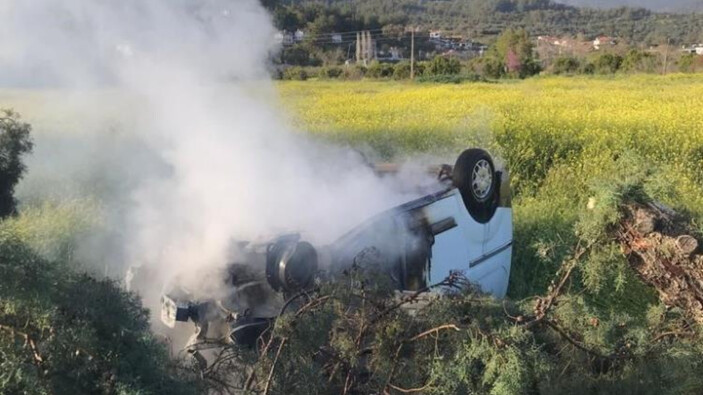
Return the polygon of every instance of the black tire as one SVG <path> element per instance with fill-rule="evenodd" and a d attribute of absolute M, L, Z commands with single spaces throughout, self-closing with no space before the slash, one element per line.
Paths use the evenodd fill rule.
<path fill-rule="evenodd" d="M 489 154 L 485 150 L 475 148 L 466 150 L 459 156 L 453 169 L 453 173 L 452 177 L 454 186 L 460 191 L 464 203 L 468 211 L 474 220 L 480 223 L 487 223 L 493 216 L 499 204 L 499 185 L 500 181 L 492 160 Z"/>
<path fill-rule="evenodd" d="M 298 291 L 308 286 L 312 281 L 318 266 L 317 253 L 313 246 L 307 242 L 301 242 L 286 240 L 280 240 L 269 246 L 266 259 L 266 274 L 268 282 L 275 291 L 280 291 L 291 292 Z"/>

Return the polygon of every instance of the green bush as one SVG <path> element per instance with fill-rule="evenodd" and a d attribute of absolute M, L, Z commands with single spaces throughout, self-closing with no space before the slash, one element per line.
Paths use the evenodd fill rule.
<path fill-rule="evenodd" d="M 592 62 L 584 61 L 584 63 L 583 61 L 579 70 L 582 74 L 585 74 L 590 75 L 595 73 L 595 66 Z"/>
<path fill-rule="evenodd" d="M 394 66 L 393 75 L 393 79 L 398 80 L 409 79 L 411 74 L 411 67 L 410 62 L 403 61 L 398 63 Z"/>
<path fill-rule="evenodd" d="M 188 394 L 196 391 L 195 381 L 183 379 L 169 359 L 164 345 L 157 341 L 150 331 L 148 311 L 143 308 L 137 296 L 123 291 L 118 283 L 108 280 L 97 280 L 83 274 L 76 273 L 62 261 L 50 262 L 40 257 L 10 228 L 0 222 L 0 393 L 65 394 L 104 393 L 137 394 Z"/>
<path fill-rule="evenodd" d="M 450 57 L 442 56 L 436 56 L 429 63 L 426 69 L 424 70 L 423 75 L 437 76 L 440 75 L 453 75 L 461 73 L 461 63 L 458 59 Z"/>
<path fill-rule="evenodd" d="M 473 72 L 485 78 L 496 79 L 500 78 L 504 73 L 504 66 L 502 62 L 495 57 L 480 57 L 472 59 L 469 63 L 469 69 Z"/>
<path fill-rule="evenodd" d="M 474 82 L 485 81 L 482 77 L 477 74 L 461 74 L 439 75 L 425 75 L 421 76 L 416 79 L 418 82 L 433 83 L 452 83 L 457 84 L 465 82 Z"/>
<path fill-rule="evenodd" d="M 617 72 L 620 68 L 624 59 L 620 55 L 608 53 L 604 53 L 596 56 L 593 60 L 594 72 L 598 74 L 612 74 Z"/>
<path fill-rule="evenodd" d="M 579 60 L 574 57 L 568 56 L 562 56 L 555 60 L 551 67 L 551 72 L 558 75 L 563 74 L 573 74 L 578 72 L 581 66 Z"/>
<path fill-rule="evenodd" d="M 631 49 L 623 59 L 620 69 L 626 72 L 643 72 L 652 73 L 660 70 L 659 59 L 653 54 L 635 49 Z"/>
<path fill-rule="evenodd" d="M 359 65 L 349 65 L 344 67 L 342 73 L 341 78 L 347 80 L 358 80 L 363 79 L 367 71 L 366 67 Z"/>
<path fill-rule="evenodd" d="M 334 79 L 339 78 L 343 73 L 343 69 L 340 67 L 332 66 L 328 66 L 326 67 L 322 67 L 319 72 L 318 76 L 323 79 Z"/>
<path fill-rule="evenodd" d="M 283 79 L 288 80 L 293 80 L 304 81 L 308 79 L 309 75 L 305 68 L 297 66 L 286 68 L 283 72 Z"/>
<path fill-rule="evenodd" d="M 14 191 L 15 187 L 22 177 L 26 169 L 23 161 L 23 157 L 32 151 L 33 145 L 30 135 L 31 125 L 20 122 L 18 113 L 8 110 L 0 110 L 0 218 L 16 213 L 16 202 L 14 196 Z"/>
<path fill-rule="evenodd" d="M 680 72 L 691 73 L 703 70 L 703 56 L 698 55 L 694 54 L 683 54 L 676 63 Z"/>
<path fill-rule="evenodd" d="M 387 63 L 383 63 L 376 61 L 372 61 L 369 65 L 365 74 L 365 77 L 370 78 L 374 78 L 378 79 L 383 78 L 388 78 L 392 76 L 394 72 L 394 68 L 392 64 Z"/>

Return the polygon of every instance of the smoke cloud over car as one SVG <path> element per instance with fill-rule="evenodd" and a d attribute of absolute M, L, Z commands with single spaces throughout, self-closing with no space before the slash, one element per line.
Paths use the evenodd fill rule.
<path fill-rule="evenodd" d="M 231 240 L 249 240 L 294 231 L 313 243 L 328 241 L 361 220 L 408 198 L 378 178 L 355 151 L 316 142 L 288 126 L 286 116 L 279 111 L 275 90 L 266 73 L 269 56 L 276 47 L 271 19 L 257 0 L 206 0 L 110 1 L 42 0 L 29 2 L 16 0 L 0 4 L 0 35 L 14 39 L 0 49 L 0 85 L 37 91 L 43 106 L 52 106 L 71 121 L 36 123 L 36 156 L 31 160 L 21 196 L 27 200 L 42 195 L 63 198 L 89 193 L 97 193 L 109 231 L 85 244 L 83 259 L 112 262 L 108 272 L 120 278 L 130 265 L 149 267 L 153 276 L 145 293 L 158 293 L 160 284 L 176 272 L 194 280 L 203 268 L 225 264 Z"/>

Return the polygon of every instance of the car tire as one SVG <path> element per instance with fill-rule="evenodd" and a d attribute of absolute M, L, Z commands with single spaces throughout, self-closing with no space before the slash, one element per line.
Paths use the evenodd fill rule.
<path fill-rule="evenodd" d="M 454 185 L 460 192 L 465 206 L 472 217 L 478 222 L 483 224 L 489 222 L 493 216 L 499 204 L 499 187 L 500 181 L 492 160 L 489 154 L 485 150 L 475 148 L 464 151 L 458 158 L 453 169 L 452 179 Z"/>

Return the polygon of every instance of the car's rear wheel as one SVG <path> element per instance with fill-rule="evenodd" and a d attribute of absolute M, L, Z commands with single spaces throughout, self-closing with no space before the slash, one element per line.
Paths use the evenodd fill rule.
<path fill-rule="evenodd" d="M 489 154 L 485 150 L 475 148 L 464 151 L 458 158 L 454 167 L 452 176 L 454 184 L 461 194 L 465 205 L 471 216 L 479 223 L 487 223 L 493 216 L 498 206 L 499 200 L 499 180 L 492 160 Z"/>

